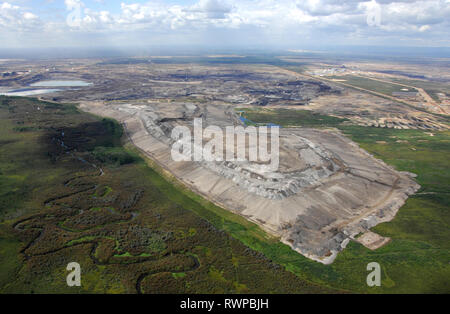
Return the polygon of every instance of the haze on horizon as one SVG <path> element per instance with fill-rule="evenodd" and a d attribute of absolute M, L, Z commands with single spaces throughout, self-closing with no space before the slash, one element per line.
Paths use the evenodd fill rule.
<path fill-rule="evenodd" d="M 105 47 L 115 47 L 119 49 L 144 46 L 159 47 L 183 47 L 234 48 L 265 47 L 272 49 L 307 49 L 314 47 L 340 45 L 348 46 L 359 45 L 384 47 L 401 46 L 428 47 L 450 47 L 450 0 L 407 1 L 403 0 L 373 0 L 369 1 L 347 0 L 195 0 L 181 1 L 175 0 L 163 1 L 121 0 L 9 0 L 0 2 L 0 38 L 3 48 L 30 49 L 48 47 L 96 48 Z"/>

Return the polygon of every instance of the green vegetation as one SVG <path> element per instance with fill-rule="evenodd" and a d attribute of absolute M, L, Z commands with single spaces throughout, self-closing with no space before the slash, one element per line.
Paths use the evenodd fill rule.
<path fill-rule="evenodd" d="M 20 241 L 8 236 L 8 235 L 1 231 L 0 236 L 2 237 L 0 240 L 0 263 L 1 267 L 0 278 L 0 286 L 4 286 L 11 280 L 11 276 L 15 276 L 18 272 L 20 270 L 21 262 L 19 251 L 20 249 Z"/>
<path fill-rule="evenodd" d="M 151 168 L 132 150 L 123 147 L 121 143 L 122 130 L 117 122 L 78 112 L 74 106 L 40 102 L 29 98 L 0 97 L 0 131 L 2 135 L 0 153 L 0 293 L 215 293 L 253 292 L 258 293 L 306 293 L 337 292 L 301 279 L 274 264 L 270 260 L 245 246 L 197 214 L 201 213 L 216 223 L 245 233 L 245 227 L 225 219 L 203 206 L 204 200 L 198 197 L 198 202 L 167 181 Z M 82 287 L 71 288 L 66 286 L 67 263 L 77 261 L 82 266 Z M 239 219 L 253 231 L 248 236 L 256 235 L 262 240 L 266 235 L 260 229 L 222 209 L 217 208 L 218 212 L 224 213 L 232 221 Z M 121 158 L 110 157 L 112 151 L 114 156 L 134 156 L 132 161 L 123 163 Z M 222 281 L 210 275 L 210 269 L 220 270 Z"/>
<path fill-rule="evenodd" d="M 86 236 L 81 238 L 73 240 L 72 240 L 67 243 L 68 248 L 69 247 L 73 246 L 77 244 L 90 242 L 96 239 L 98 237 L 94 236 Z"/>
<path fill-rule="evenodd" d="M 186 277 L 186 273 L 182 272 L 180 273 L 172 273 L 172 276 L 175 278 L 182 278 Z"/>
<path fill-rule="evenodd" d="M 404 79 L 394 78 L 390 78 L 386 80 L 388 80 L 396 83 L 403 84 L 411 86 L 415 86 L 415 87 L 424 89 L 435 101 L 440 102 L 439 98 L 437 94 L 439 93 L 450 94 L 450 87 L 448 83 L 433 81 L 422 80 L 414 79 L 410 79 L 402 78 Z"/>
<path fill-rule="evenodd" d="M 346 81 L 342 83 L 351 85 L 357 87 L 383 94 L 388 96 L 392 96 L 392 93 L 396 92 L 400 92 L 406 87 L 393 83 L 391 84 L 372 79 L 359 76 L 349 75 L 341 76 L 330 77 L 330 79 L 341 79 Z M 408 89 L 411 91 L 417 92 L 417 90 Z"/>
<path fill-rule="evenodd" d="M 128 164 L 133 163 L 136 159 L 136 157 L 125 151 L 122 148 L 96 147 L 93 152 L 93 156 L 101 162 L 105 164 L 110 164 L 119 166 Z"/>
<path fill-rule="evenodd" d="M 214 267 L 211 267 L 209 271 L 209 274 L 212 279 L 216 281 L 220 281 L 224 282 L 228 281 L 223 277 L 223 272 L 220 271 Z"/>
<path fill-rule="evenodd" d="M 335 126 L 374 155 L 401 170 L 415 172 L 423 190 L 410 198 L 393 221 L 377 226 L 373 231 L 393 239 L 388 245 L 373 252 L 357 243 L 351 243 L 332 265 L 326 266 L 307 259 L 245 219 L 215 205 L 189 190 L 151 162 L 138 156 L 139 152 L 132 146 L 121 147 L 119 124 L 78 112 L 73 106 L 41 103 L 31 99 L 1 97 L 0 102 L 0 130 L 2 134 L 0 149 L 0 249 L 0 292 L 97 293 L 152 292 L 169 293 L 230 293 L 299 293 L 349 291 L 369 293 L 448 292 L 450 223 L 448 197 L 450 181 L 448 158 L 450 147 L 450 132 L 437 132 L 432 136 L 424 131 L 369 128 L 349 125 L 346 121 L 307 112 L 269 111 L 244 113 L 254 122 L 321 127 Z M 68 288 L 65 284 L 66 264 L 73 261 L 79 262 L 83 269 L 83 288 Z M 99 146 L 136 157 L 129 163 L 101 161 L 94 156 Z M 382 288 L 368 288 L 366 284 L 367 264 L 374 261 L 380 263 L 383 271 Z M 69 154 L 57 141 L 63 131 L 65 145 L 77 149 Z M 38 104 L 43 110 L 31 116 L 26 114 Z M 26 132 L 15 130 L 18 125 L 33 128 Z M 102 176 L 92 164 L 100 165 L 105 172 Z M 69 224 L 70 229 L 61 229 L 62 224 Z M 288 272 L 273 263 L 281 264 Z"/>
<path fill-rule="evenodd" d="M 326 127 L 333 127 L 338 125 L 347 120 L 345 119 L 324 115 L 307 110 L 274 109 L 263 108 L 264 109 L 237 109 L 235 110 L 243 112 L 243 117 L 250 120 L 246 123 L 250 125 L 252 124 L 257 125 L 261 124 L 264 125 L 271 123 L 285 127 L 294 126 L 311 127 L 315 128 Z"/>

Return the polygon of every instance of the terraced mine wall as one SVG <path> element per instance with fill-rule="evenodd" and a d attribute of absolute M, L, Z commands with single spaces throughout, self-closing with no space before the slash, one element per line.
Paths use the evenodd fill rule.
<path fill-rule="evenodd" d="M 205 105 L 177 103 L 169 105 L 156 103 L 141 105 L 109 105 L 86 103 L 80 106 L 83 110 L 118 120 L 123 124 L 132 143 L 150 158 L 166 169 L 191 189 L 217 204 L 257 224 L 293 249 L 307 257 L 325 264 L 332 263 L 339 252 L 358 234 L 367 232 L 370 228 L 380 223 L 392 220 L 407 198 L 419 189 L 411 174 L 398 172 L 381 161 L 374 158 L 348 139 L 335 131 L 300 128 L 280 129 L 280 168 L 276 171 L 258 171 L 256 165 L 249 162 L 241 164 L 218 162 L 211 163 L 190 161 L 176 162 L 171 157 L 171 130 L 178 125 L 188 126 L 194 118 L 202 117 L 206 125 L 217 125 L 222 127 L 241 123 L 239 117 L 233 114 L 229 105 Z"/>

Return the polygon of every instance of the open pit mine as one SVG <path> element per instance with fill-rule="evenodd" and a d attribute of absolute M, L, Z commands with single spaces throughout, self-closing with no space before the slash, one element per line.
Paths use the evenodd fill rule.
<path fill-rule="evenodd" d="M 413 174 L 397 171 L 369 154 L 336 130 L 327 129 L 283 128 L 279 130 L 279 168 L 272 169 L 257 161 L 174 161 L 171 154 L 173 144 L 172 131 L 176 126 L 184 126 L 193 131 L 193 119 L 202 119 L 203 126 L 218 126 L 224 129 L 228 126 L 244 126 L 231 104 L 212 104 L 154 101 L 148 101 L 115 104 L 98 102 L 85 102 L 80 105 L 82 110 L 116 119 L 122 123 L 131 142 L 145 154 L 194 191 L 222 207 L 242 216 L 255 223 L 302 255 L 325 264 L 332 263 L 338 254 L 353 239 L 373 249 L 385 244 L 388 240 L 369 231 L 374 225 L 392 220 L 407 198 L 418 190 L 419 186 L 413 179 Z"/>

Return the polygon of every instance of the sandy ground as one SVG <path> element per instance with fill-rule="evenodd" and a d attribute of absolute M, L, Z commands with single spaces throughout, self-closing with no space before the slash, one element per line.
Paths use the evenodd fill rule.
<path fill-rule="evenodd" d="M 324 151 L 331 155 L 336 169 L 329 175 L 315 179 L 314 171 L 308 179 L 312 182 L 308 185 L 288 190 L 288 196 L 278 199 L 271 198 L 271 194 L 256 193 L 254 187 L 238 172 L 231 177 L 223 177 L 220 167 L 214 168 L 194 161 L 176 162 L 172 160 L 170 142 L 163 136 L 156 136 L 148 126 L 150 116 L 177 116 L 182 105 L 171 104 L 171 109 L 166 106 L 160 108 L 156 105 L 114 105 L 105 106 L 101 102 L 81 104 L 80 109 L 104 116 L 114 118 L 123 124 L 132 143 L 150 158 L 162 166 L 191 189 L 219 205 L 259 225 L 265 230 L 307 257 L 323 263 L 332 263 L 337 254 L 345 247 L 352 237 L 365 232 L 378 223 L 391 220 L 410 194 L 414 193 L 419 187 L 408 174 L 400 173 L 373 157 L 336 131 L 308 129 L 281 129 L 282 145 L 293 148 L 299 143 L 311 142 L 315 149 L 300 150 L 300 160 L 295 161 L 292 154 L 286 154 L 285 164 L 307 164 L 312 162 L 309 158 L 320 160 L 315 154 L 320 151 Z M 208 106 L 199 107 L 200 112 L 215 124 L 224 125 L 236 123 L 229 117 L 229 106 Z M 287 182 L 292 181 L 294 177 L 288 171 L 278 174 Z M 310 169 L 318 169 L 331 161 L 323 160 Z M 376 239 L 368 242 L 368 247 L 376 247 L 377 243 L 385 244 Z"/>

